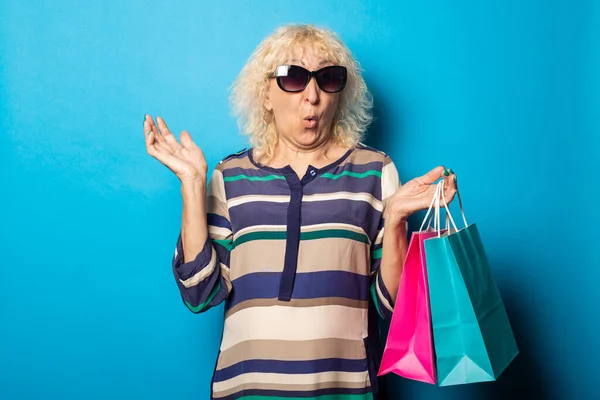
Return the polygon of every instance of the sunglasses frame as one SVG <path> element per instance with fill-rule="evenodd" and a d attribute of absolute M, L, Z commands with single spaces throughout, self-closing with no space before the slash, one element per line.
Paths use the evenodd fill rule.
<path fill-rule="evenodd" d="M 292 93 L 297 93 L 301 92 L 306 89 L 310 81 L 314 76 L 316 82 L 320 89 L 327 93 L 338 93 L 342 91 L 345 87 L 347 82 L 347 68 L 343 66 L 339 66 L 335 65 L 331 66 L 327 66 L 315 71 L 311 71 L 301 66 L 292 64 L 287 64 L 278 66 L 273 76 L 276 80 L 279 87 L 282 91 Z M 281 82 L 281 78 L 287 76 L 279 73 L 280 69 L 286 68 L 286 72 L 292 67 L 300 68 L 308 73 L 308 78 L 302 88 L 297 90 L 288 90 L 284 88 Z M 343 81 L 342 85 L 340 89 L 335 91 L 329 91 L 324 89 L 319 82 L 317 78 L 319 73 L 328 68 L 338 68 L 344 71 Z"/>

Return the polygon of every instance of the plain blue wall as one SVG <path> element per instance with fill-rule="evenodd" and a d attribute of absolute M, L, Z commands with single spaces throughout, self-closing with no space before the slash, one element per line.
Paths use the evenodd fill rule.
<path fill-rule="evenodd" d="M 598 316 L 600 268 L 596 240 L 597 179 L 600 124 L 600 7 L 597 1 L 419 1 L 316 1 L 124 2 L 117 6 L 105 1 L 3 1 L 0 13 L 0 399 L 5 399 L 208 398 L 209 382 L 220 337 L 221 310 L 195 316 L 184 308 L 171 275 L 170 262 L 180 222 L 181 201 L 177 178 L 145 153 L 142 128 L 143 113 L 163 116 L 176 132 L 187 128 L 205 151 L 211 168 L 224 156 L 246 146 L 227 107 L 228 88 L 258 42 L 279 25 L 291 22 L 310 22 L 332 28 L 342 36 L 364 67 L 366 80 L 374 95 L 377 119 L 367 141 L 392 155 L 405 181 L 443 163 L 459 174 L 468 219 L 478 223 L 522 352 L 497 383 L 443 388 L 391 378 L 388 385 L 403 399 L 515 398 L 586 398 L 599 391 L 596 381 L 600 354 Z"/>

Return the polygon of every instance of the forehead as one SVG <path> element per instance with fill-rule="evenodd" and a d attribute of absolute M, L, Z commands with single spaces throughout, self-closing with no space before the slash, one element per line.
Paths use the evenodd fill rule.
<path fill-rule="evenodd" d="M 318 66 L 328 64 L 334 64 L 337 62 L 336 58 L 331 50 L 321 43 L 314 43 L 307 42 L 305 43 L 297 43 L 289 45 L 286 49 L 282 49 L 278 58 L 279 63 L 294 62 L 306 66 Z"/>

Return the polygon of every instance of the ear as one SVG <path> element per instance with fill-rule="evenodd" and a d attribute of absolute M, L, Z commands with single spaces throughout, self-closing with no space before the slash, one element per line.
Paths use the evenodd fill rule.
<path fill-rule="evenodd" d="M 270 112 L 273 110 L 273 106 L 271 101 L 270 98 L 271 82 L 267 79 L 264 92 L 264 96 L 263 105 L 266 110 Z"/>
<path fill-rule="evenodd" d="M 273 108 L 272 103 L 270 99 L 269 92 L 268 88 L 265 94 L 265 97 L 263 101 L 263 105 L 267 111 L 272 111 Z"/>

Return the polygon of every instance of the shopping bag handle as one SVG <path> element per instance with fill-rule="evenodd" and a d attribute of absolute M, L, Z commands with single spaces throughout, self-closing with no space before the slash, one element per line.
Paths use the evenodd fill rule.
<path fill-rule="evenodd" d="M 443 200 L 446 211 L 447 220 L 449 218 L 456 232 L 458 229 L 451 214 L 447 203 L 443 194 L 443 190 L 445 185 L 445 181 L 441 180 L 438 184 L 436 189 L 436 193 L 434 197 L 436 205 L 435 210 L 435 215 L 437 231 L 438 237 L 441 237 L 441 223 L 440 219 L 441 213 L 440 196 Z"/>
<path fill-rule="evenodd" d="M 436 191 L 429 206 L 418 232 L 422 232 L 426 222 L 428 230 L 431 226 L 431 219 L 434 223 L 434 228 L 438 233 L 439 237 L 441 234 L 441 227 L 439 215 L 440 209 L 439 199 L 442 193 L 445 184 L 442 179 L 436 186 Z M 446 227 L 448 227 L 450 221 L 456 231 L 458 231 L 448 207 L 447 201 L 443 198 L 444 206 L 446 210 Z M 462 218 L 464 223 L 464 227 L 468 226 L 464 211 L 462 200 L 458 187 L 458 183 L 456 181 L 457 189 L 457 194 Z"/>

